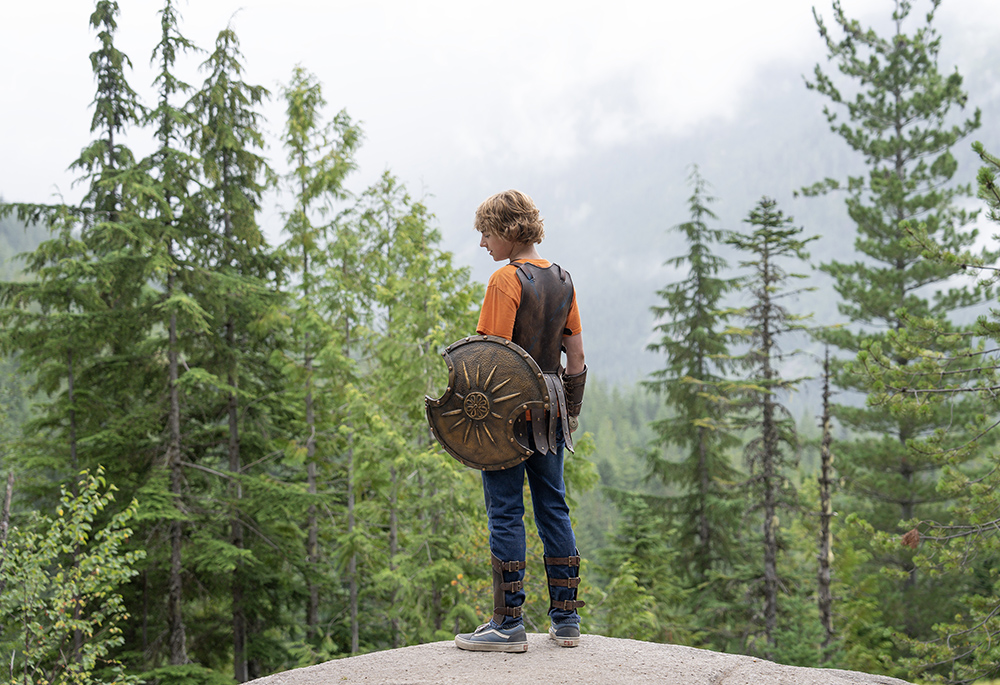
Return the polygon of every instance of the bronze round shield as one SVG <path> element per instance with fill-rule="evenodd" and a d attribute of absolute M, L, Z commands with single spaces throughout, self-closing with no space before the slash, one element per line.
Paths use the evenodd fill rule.
<path fill-rule="evenodd" d="M 449 373 L 448 387 L 440 398 L 425 397 L 426 414 L 433 434 L 447 452 L 465 465 L 483 470 L 498 470 L 514 466 L 534 453 L 514 435 L 515 421 L 528 410 L 545 411 L 549 405 L 550 398 L 541 370 L 528 353 L 510 341 L 496 336 L 476 335 L 459 340 L 448 347 L 443 354 Z"/>

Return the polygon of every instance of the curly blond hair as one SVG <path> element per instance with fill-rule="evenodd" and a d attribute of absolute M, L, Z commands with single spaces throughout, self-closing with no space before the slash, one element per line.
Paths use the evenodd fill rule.
<path fill-rule="evenodd" d="M 511 242 L 523 244 L 540 243 L 544 237 L 543 221 L 535 204 L 529 196 L 519 191 L 513 189 L 493 195 L 479 205 L 475 215 L 475 229 L 482 233 L 489 233 Z"/>

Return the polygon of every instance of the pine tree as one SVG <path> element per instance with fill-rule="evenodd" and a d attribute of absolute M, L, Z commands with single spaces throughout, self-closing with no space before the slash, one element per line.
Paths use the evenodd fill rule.
<path fill-rule="evenodd" d="M 166 415 L 159 418 L 165 449 L 157 458 L 141 494 L 147 506 L 147 517 L 159 519 L 150 532 L 150 539 L 158 539 L 161 526 L 170 531 L 171 551 L 166 592 L 171 664 L 187 664 L 186 633 L 183 618 L 183 596 L 181 544 L 184 505 L 181 485 L 183 478 L 181 471 L 185 450 L 182 439 L 182 384 L 180 371 L 182 351 L 186 349 L 191 358 L 191 337 L 186 331 L 205 331 L 209 326 L 205 312 L 192 296 L 190 261 L 184 250 L 205 223 L 189 191 L 197 182 L 197 161 L 186 148 L 195 123 L 189 111 L 175 102 L 176 98 L 190 90 L 190 86 L 178 78 L 174 70 L 178 53 L 197 50 L 178 30 L 180 17 L 172 0 L 167 0 L 160 11 L 161 37 L 150 59 L 159 69 L 154 81 L 158 96 L 157 106 L 146 114 L 145 122 L 155 128 L 156 150 L 139 164 L 152 176 L 157 199 L 149 214 L 160 259 L 154 273 L 163 290 L 153 314 L 166 332 L 166 341 L 151 336 L 150 341 L 166 353 L 166 369 L 157 369 L 158 377 L 150 377 L 146 381 L 166 394 Z M 151 568 L 154 576 L 161 559 L 153 556 L 142 574 L 143 596 L 133 597 L 137 613 L 147 619 L 160 613 L 156 607 L 150 607 L 147 595 Z M 137 638 L 144 653 L 149 649 L 148 635 Z M 173 502 L 162 508 L 154 504 L 165 500 Z M 169 491 L 160 491 L 169 481 Z"/>
<path fill-rule="evenodd" d="M 98 1 L 89 23 L 98 32 L 99 48 L 90 55 L 97 86 L 91 130 L 96 136 L 71 167 L 81 171 L 87 187 L 81 206 L 16 206 L 17 213 L 28 221 L 45 223 L 55 235 L 26 258 L 27 270 L 36 280 L 5 289 L 6 319 L 17 326 L 6 340 L 9 350 L 24 349 L 25 370 L 35 375 L 39 387 L 51 400 L 24 429 L 41 437 L 23 453 L 26 465 L 36 453 L 57 473 L 55 482 L 42 484 L 43 496 L 51 498 L 61 482 L 74 489 L 78 470 L 105 466 L 110 479 L 132 496 L 138 479 L 133 467 L 147 456 L 155 429 L 155 407 L 145 382 L 154 369 L 145 342 L 151 323 L 148 285 L 160 260 L 148 214 L 157 197 L 151 179 L 122 140 L 126 132 L 140 124 L 145 111 L 127 80 L 128 57 L 115 47 L 118 8 L 115 2 Z M 75 661 L 82 659 L 83 632 L 76 630 L 71 651 Z M 76 569 L 79 559 L 77 550 L 71 551 L 69 564 Z"/>
<path fill-rule="evenodd" d="M 283 524 L 250 496 L 280 498 L 280 491 L 265 474 L 249 474 L 249 466 L 267 465 L 274 448 L 274 415 L 282 410 L 273 391 L 279 380 L 279 369 L 270 362 L 274 349 L 282 344 L 280 330 L 274 325 L 282 298 L 276 287 L 283 280 L 283 268 L 265 241 L 257 221 L 262 195 L 273 176 L 264 158 L 260 106 L 268 94 L 265 88 L 242 81 L 242 58 L 236 33 L 229 27 L 219 33 L 214 49 L 202 65 L 208 76 L 189 104 L 198 121 L 191 140 L 200 162 L 204 182 L 196 200 L 208 225 L 191 247 L 198 252 L 202 301 L 214 324 L 205 341 L 204 357 L 195 361 L 208 373 L 196 378 L 225 401 L 203 407 L 203 439 L 209 449 L 199 456 L 203 474 L 224 474 L 225 494 L 217 490 L 219 483 L 203 483 L 198 497 L 205 518 L 198 531 L 212 530 L 219 515 L 214 511 L 217 499 L 225 502 L 228 527 L 225 546 L 204 540 L 215 552 L 213 559 L 228 579 L 235 679 L 242 682 L 252 677 L 259 664 L 251 662 L 249 641 L 264 630 L 265 617 L 275 617 L 268 593 L 253 591 L 266 583 L 270 574 L 282 572 L 282 565 L 268 566 L 256 555 L 274 556 L 268 549 L 285 536 L 269 526 Z M 182 533 L 179 520 L 173 537 L 173 564 L 180 564 Z M 176 663 L 181 654 L 179 633 L 171 662 Z M 181 477 L 173 486 L 175 497 L 181 496 Z M 171 471 L 180 475 L 182 466 L 200 466 L 184 463 Z M 276 503 L 274 514 L 284 509 Z M 247 528 L 255 532 L 247 539 Z"/>
<path fill-rule="evenodd" d="M 124 74 L 130 60 L 114 46 L 117 4 L 100 0 L 89 22 L 97 30 L 101 47 L 90 56 L 97 84 L 91 132 L 98 136 L 71 166 L 82 171 L 88 189 L 81 205 L 4 205 L 3 214 L 16 212 L 23 221 L 45 224 L 54 236 L 25 257 L 25 272 L 35 280 L 6 284 L 5 291 L 8 350 L 24 350 L 25 370 L 37 372 L 38 389 L 47 392 L 54 401 L 27 430 L 52 437 L 64 445 L 49 452 L 63 461 L 59 467 L 71 488 L 75 480 L 69 474 L 108 460 L 108 469 L 117 477 L 127 460 L 119 459 L 133 431 L 119 423 L 112 430 L 115 412 L 120 406 L 135 407 L 135 396 L 143 391 L 114 374 L 125 367 L 144 374 L 145 365 L 138 350 L 148 325 L 144 308 L 148 302 L 144 290 L 155 261 L 145 217 L 150 183 L 120 138 L 129 127 L 138 125 L 144 111 Z M 138 409 L 132 417 L 138 430 L 146 429 Z M 78 415 L 81 399 L 88 404 L 88 412 Z M 84 437 L 88 454 L 82 454 Z"/>
<path fill-rule="evenodd" d="M 336 381 L 328 377 L 318 387 L 314 363 L 323 349 L 337 353 L 337 346 L 329 347 L 333 334 L 329 322 L 320 313 L 317 298 L 318 282 L 323 276 L 331 223 L 322 221 L 332 210 L 335 201 L 344 199 L 343 180 L 355 167 L 353 156 L 361 137 L 360 130 L 343 110 L 327 126 L 321 122 L 322 110 L 326 103 L 319 82 L 301 67 L 297 67 L 284 94 L 286 104 L 285 146 L 292 169 L 287 181 L 296 198 L 294 209 L 288 214 L 285 227 L 290 239 L 282 246 L 292 267 L 290 271 L 298 279 L 296 304 L 291 321 L 299 359 L 293 365 L 295 382 L 302 385 L 302 435 L 295 443 L 304 444 L 308 493 L 318 495 L 319 457 L 317 453 L 317 435 L 332 430 L 326 418 L 332 418 L 332 412 L 330 392 Z M 309 638 L 316 637 L 320 603 L 318 504 L 314 501 L 309 505 L 306 524 L 307 586 L 306 626 Z M 325 359 L 327 365 L 337 368 L 337 360 Z M 317 399 L 321 418 L 317 421 Z"/>
<path fill-rule="evenodd" d="M 697 590 L 681 587 L 675 570 L 677 553 L 670 544 L 663 530 L 669 527 L 668 521 L 656 513 L 641 495 L 623 494 L 616 497 L 623 516 L 609 544 L 600 551 L 599 561 L 609 579 L 603 590 L 606 594 L 596 603 L 601 609 L 595 618 L 601 633 L 613 637 L 679 644 L 691 643 L 693 637 L 684 625 L 690 623 L 689 595 Z"/>
<path fill-rule="evenodd" d="M 995 406 L 998 386 L 997 345 L 1000 340 L 1000 327 L 995 310 L 988 316 L 980 316 L 970 331 L 978 343 L 956 345 L 957 335 L 948 325 L 934 318 L 910 319 L 908 327 L 888 335 L 893 355 L 883 353 L 875 346 L 863 353 L 864 369 L 874 390 L 873 401 L 902 419 L 917 420 L 940 413 L 958 403 L 973 403 L 980 412 L 969 425 L 944 428 L 906 445 L 915 458 L 932 459 L 943 466 L 939 489 L 953 503 L 946 516 L 922 518 L 902 537 L 879 535 L 882 546 L 920 548 L 913 565 L 933 575 L 941 617 L 929 635 L 906 641 L 914 656 L 905 661 L 914 677 L 937 679 L 953 683 L 966 683 L 1000 675 L 993 646 L 1000 631 L 995 566 L 1000 550 L 1000 539 L 996 536 L 998 495 Z M 970 250 L 959 252 L 944 250 L 929 239 L 926 226 L 907 221 L 902 227 L 923 250 L 922 259 L 979 274 L 984 285 L 996 284 L 998 271 Z M 1000 224 L 1000 191 L 996 182 L 1000 161 L 976 142 L 973 147 L 985 164 L 978 173 L 979 197 L 987 203 L 989 220 Z"/>
<path fill-rule="evenodd" d="M 802 279 L 805 275 L 787 272 L 782 262 L 807 259 L 806 245 L 811 239 L 801 238 L 803 229 L 791 226 L 792 219 L 778 209 L 774 200 L 764 197 L 745 219 L 752 227 L 750 235 L 731 233 L 726 242 L 750 256 L 740 264 L 752 271 L 745 284 L 753 302 L 741 312 L 750 348 L 744 359 L 750 370 L 745 383 L 730 388 L 740 397 L 741 413 L 734 420 L 734 426 L 749 433 L 744 452 L 749 478 L 745 483 L 751 510 L 762 524 L 763 572 L 762 584 L 764 636 L 767 644 L 762 651 L 770 655 L 776 644 L 779 587 L 778 556 L 781 547 L 778 510 L 794 507 L 794 494 L 787 472 L 794 465 L 798 439 L 793 418 L 781 401 L 781 395 L 795 389 L 801 379 L 783 379 L 779 372 L 779 363 L 788 356 L 780 352 L 780 343 L 789 333 L 804 329 L 803 317 L 790 312 L 780 301 L 803 291 L 788 287 L 789 279 Z"/>
<path fill-rule="evenodd" d="M 958 272 L 956 265 L 919 259 L 921 250 L 900 228 L 901 221 L 918 220 L 925 224 L 928 239 L 947 251 L 962 252 L 973 245 L 977 232 L 964 230 L 975 215 L 959 208 L 957 201 L 971 192 L 969 186 L 952 183 L 958 165 L 950 149 L 980 125 L 980 113 L 953 124 L 952 110 L 964 107 L 967 99 L 958 71 L 945 75 L 938 70 L 940 39 L 932 23 L 940 1 L 933 1 L 925 23 L 910 34 L 903 32 L 912 12 L 912 2 L 896 0 L 892 16 L 894 33 L 885 37 L 847 17 L 838 1 L 833 4 L 834 19 L 844 36 L 838 41 L 818 14 L 815 18 L 831 59 L 845 78 L 843 85 L 817 65 L 810 87 L 848 111 L 845 122 L 829 106 L 824 110 L 832 128 L 867 164 L 867 174 L 849 178 L 846 184 L 830 179 L 806 189 L 806 195 L 845 189 L 848 214 L 858 229 L 855 247 L 864 259 L 850 262 L 831 261 L 820 267 L 835 279 L 835 288 L 842 299 L 839 309 L 855 326 L 829 330 L 820 337 L 854 356 L 869 348 L 905 364 L 905 353 L 893 348 L 892 334 L 900 334 L 919 320 L 934 320 L 955 333 L 959 329 L 948 321 L 954 311 L 983 302 L 986 292 L 981 286 L 953 287 L 946 281 Z M 975 409 L 956 403 L 917 415 L 897 416 L 885 405 L 835 405 L 833 415 L 855 438 L 841 445 L 838 463 L 854 508 L 879 530 L 901 533 L 901 522 L 940 514 L 945 494 L 937 489 L 939 461 L 907 449 L 907 442 L 927 436 L 943 426 L 967 423 Z M 885 586 L 886 599 L 896 594 L 896 627 L 912 635 L 925 632 L 933 620 L 924 593 L 917 590 L 916 572 L 910 554 L 900 551 L 874 559 L 873 569 L 889 564 L 906 572 L 907 580 L 894 591 Z M 834 362 L 834 382 L 839 388 L 862 394 L 872 390 L 863 363 Z M 958 357 L 971 340 L 963 335 L 938 338 L 939 353 Z M 982 252 L 981 259 L 993 262 L 997 253 Z"/>
<path fill-rule="evenodd" d="M 325 356 L 331 360 L 338 359 L 339 410 L 333 419 L 339 425 L 337 446 L 338 469 L 343 476 L 343 517 L 347 524 L 336 532 L 334 543 L 347 586 L 348 640 L 351 654 L 359 652 L 361 635 L 360 612 L 363 592 L 359 563 L 363 563 L 369 543 L 359 522 L 363 501 L 359 502 L 359 494 L 363 495 L 366 486 L 363 457 L 366 447 L 365 437 L 372 426 L 369 421 L 377 411 L 376 406 L 367 395 L 363 386 L 366 362 L 373 348 L 378 310 L 377 290 L 385 270 L 383 237 L 375 225 L 358 219 L 356 213 L 348 212 L 336 219 L 331 226 L 331 238 L 327 250 L 322 288 L 317 294 L 324 307 L 323 313 L 334 333 Z"/>
<path fill-rule="evenodd" d="M 666 486 L 678 488 L 682 494 L 661 500 L 677 529 L 678 569 L 691 587 L 703 586 L 713 571 L 727 570 L 731 563 L 741 506 L 731 486 L 740 479 L 730 460 L 729 451 L 740 443 L 725 424 L 726 404 L 721 398 L 719 388 L 733 370 L 728 355 L 732 335 L 726 332 L 729 315 L 722 306 L 726 296 L 738 288 L 737 280 L 719 275 L 728 267 L 724 259 L 713 253 L 713 245 L 722 241 L 724 231 L 707 227 L 706 220 L 717 218 L 707 206 L 715 199 L 707 195 L 707 184 L 695 168 L 689 180 L 694 190 L 689 200 L 691 219 L 674 228 L 686 238 L 688 253 L 667 260 L 666 266 L 689 269 L 684 279 L 657 292 L 665 304 L 651 308 L 659 322 L 655 329 L 663 338 L 647 348 L 667 355 L 667 367 L 653 373 L 645 385 L 663 396 L 671 415 L 654 423 L 658 450 L 649 454 L 650 473 Z M 667 459 L 663 452 L 671 446 L 685 451 L 682 462 Z"/>

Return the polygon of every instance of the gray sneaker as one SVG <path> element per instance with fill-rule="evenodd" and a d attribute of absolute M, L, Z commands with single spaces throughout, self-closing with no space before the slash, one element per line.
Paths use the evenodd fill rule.
<path fill-rule="evenodd" d="M 580 634 L 579 625 L 575 623 L 564 623 L 558 625 L 554 624 L 550 624 L 549 633 L 550 638 L 554 640 L 562 647 L 575 647 L 579 645 L 580 639 Z"/>
<path fill-rule="evenodd" d="M 506 630 L 500 628 L 492 627 L 491 623 L 486 623 L 478 627 L 473 633 L 459 634 L 455 637 L 456 646 L 461 649 L 473 651 L 519 652 L 527 651 L 528 645 L 523 624 Z"/>

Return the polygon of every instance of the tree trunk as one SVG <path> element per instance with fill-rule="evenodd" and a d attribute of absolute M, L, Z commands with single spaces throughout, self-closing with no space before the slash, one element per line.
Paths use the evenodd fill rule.
<path fill-rule="evenodd" d="M 773 460 L 771 455 L 765 453 L 763 468 L 764 506 L 764 578 L 765 600 L 765 630 L 768 644 L 773 646 L 775 642 L 778 579 L 776 566 L 777 552 L 777 538 L 776 493 L 777 479 L 773 467 Z"/>
<path fill-rule="evenodd" d="M 823 406 L 823 412 L 821 420 L 822 435 L 821 446 L 821 469 L 819 479 L 820 511 L 820 525 L 818 559 L 818 588 L 817 593 L 820 618 L 826 635 L 821 645 L 824 649 L 821 658 L 824 663 L 830 656 L 826 650 L 834 639 L 832 615 L 831 572 L 832 550 L 832 540 L 831 525 L 833 516 L 832 503 L 833 455 L 830 448 L 832 442 L 830 404 L 830 377 L 829 350 L 827 349 L 824 363 Z"/>
<path fill-rule="evenodd" d="M 240 520 L 240 501 L 242 494 L 240 479 L 241 468 L 238 419 L 238 399 L 235 391 L 231 391 L 229 398 L 229 469 L 233 476 L 230 482 L 230 494 L 233 502 L 230 522 L 231 526 L 231 541 L 236 550 L 242 550 L 244 546 L 243 526 Z M 234 677 L 238 683 L 248 680 L 246 651 L 247 633 L 244 596 L 244 583 L 243 564 L 239 561 L 233 571 L 231 588 L 234 662 Z M 235 388 L 238 380 L 232 371 L 228 380 L 231 387 Z M 230 340 L 232 336 L 232 321 L 227 324 Z"/>
<path fill-rule="evenodd" d="M 358 599 L 357 564 L 357 554 L 353 550 L 349 558 L 348 570 L 350 614 L 351 626 L 351 653 L 356 654 L 359 650 Z M 354 454 L 352 446 L 348 451 L 348 477 L 347 481 L 348 493 L 347 505 L 348 509 L 348 538 L 353 546 L 353 534 L 355 526 L 354 459 Z"/>
<path fill-rule="evenodd" d="M 170 665 L 182 665 L 188 663 L 186 651 L 186 638 L 182 612 L 182 542 L 183 528 L 180 520 L 172 520 L 170 526 L 171 552 L 170 572 L 168 582 L 168 620 Z M 183 478 L 179 456 L 175 454 L 170 464 L 171 480 L 171 492 L 177 507 L 181 508 L 181 499 Z"/>
<path fill-rule="evenodd" d="M 772 313 L 769 291 L 771 272 L 767 253 L 764 253 L 764 263 L 765 285 L 762 289 L 762 351 L 763 375 L 766 386 L 763 401 L 762 427 L 763 437 L 762 463 L 764 498 L 764 571 L 765 605 L 765 630 L 768 646 L 773 647 L 775 643 L 778 579 L 776 566 L 777 552 L 777 493 L 778 481 L 775 469 L 779 439 L 775 416 L 775 407 L 771 389 L 775 374 L 771 364 L 771 352 L 773 344 L 771 326 Z"/>
<path fill-rule="evenodd" d="M 231 389 L 228 398 L 228 425 L 229 429 L 228 464 L 232 476 L 230 482 L 230 493 L 232 504 L 230 519 L 232 545 L 238 550 L 244 549 L 243 527 L 240 518 L 240 501 L 242 494 L 240 481 L 241 465 L 239 430 L 238 381 L 238 367 L 235 325 L 232 315 L 228 315 L 226 326 L 226 350 L 232 356 L 227 381 Z M 238 561 L 231 575 L 231 590 L 234 664 L 234 677 L 237 682 L 245 682 L 247 678 L 247 659 L 246 655 L 247 627 L 244 603 L 245 593 L 243 563 Z M 234 239 L 231 212 L 227 209 L 223 214 L 227 266 L 232 266 L 232 243 Z M 223 154 L 222 186 L 227 189 L 231 181 L 229 170 L 229 154 Z"/>
<path fill-rule="evenodd" d="M 351 623 L 351 654 L 359 652 L 358 599 L 357 566 L 357 553 L 352 550 L 348 565 L 349 599 Z M 353 437 L 350 433 L 352 425 L 349 413 L 347 421 L 349 432 L 347 456 L 347 493 L 348 537 L 353 548 L 353 535 L 355 524 L 355 469 L 353 443 Z M 350 357 L 351 337 L 351 320 L 345 320 L 344 324 L 345 334 L 343 351 L 345 359 Z M 344 268 L 345 276 L 347 271 L 345 264 Z"/>
<path fill-rule="evenodd" d="M 319 587 L 315 580 L 318 576 L 319 553 L 318 548 L 318 518 L 316 505 L 311 503 L 308 510 L 307 533 L 307 584 L 309 596 L 307 601 L 306 616 L 307 636 L 311 638 L 315 637 L 318 623 L 319 601 Z M 307 485 L 310 495 L 317 495 L 317 466 L 315 462 L 316 444 L 315 439 L 316 433 L 312 383 L 312 356 L 310 348 L 310 336 L 308 330 L 304 334 L 304 364 L 306 375 L 306 387 L 305 402 L 307 433 L 306 445 L 307 453 Z M 308 307 L 310 294 L 309 289 L 309 254 L 303 241 L 303 275 L 304 297 Z M 302 191 L 304 197 L 305 187 Z"/>
<path fill-rule="evenodd" d="M 707 429 L 699 426 L 698 433 L 698 439 L 699 461 L 698 461 L 700 496 L 698 517 L 699 535 L 699 546 L 701 550 L 698 562 L 698 582 L 704 582 L 707 578 L 712 565 L 711 554 L 711 528 L 707 512 L 707 503 L 709 502 L 711 482 L 709 476 L 707 448 Z"/>
<path fill-rule="evenodd" d="M 169 440 L 167 450 L 167 464 L 171 474 L 171 492 L 177 505 L 180 505 L 182 491 L 178 356 L 177 343 L 177 324 L 176 313 L 171 312 L 168 335 L 169 411 L 168 422 Z M 168 613 L 170 653 L 170 664 L 177 665 L 187 663 L 185 630 L 182 613 L 183 596 L 182 591 L 182 526 L 180 520 L 173 520 L 170 525 L 171 551 L 171 564 L 168 582 Z M 168 298 L 173 295 L 175 284 L 173 271 L 168 277 Z M 172 258 L 172 244 L 168 250 Z"/>
<path fill-rule="evenodd" d="M 915 516 L 914 473 L 904 453 L 903 460 L 900 466 L 900 472 L 906 483 L 907 498 L 901 503 L 901 519 L 906 522 Z M 894 130 L 898 140 L 902 140 L 906 123 L 901 105 L 902 95 L 898 87 L 893 92 L 897 115 L 894 124 Z M 903 585 L 905 590 L 912 590 L 916 587 L 917 569 L 911 559 L 904 559 L 903 568 L 909 573 Z M 906 180 L 904 155 L 902 150 L 897 147 L 895 154 L 895 167 L 894 172 L 899 182 L 905 184 Z M 907 208 L 904 200 L 895 205 L 895 222 L 897 226 L 907 217 Z M 899 440 L 904 449 L 910 437 L 908 429 L 900 424 L 899 429 Z M 898 295 L 899 306 L 903 307 L 906 301 L 907 293 L 905 287 L 901 285 Z M 902 20 L 896 18 L 896 41 L 902 34 Z M 906 270 L 906 263 L 902 260 L 897 258 L 896 268 L 900 273 Z M 895 327 L 897 331 L 903 328 L 903 321 L 897 318 Z M 896 362 L 902 366 L 908 363 L 906 359 L 897 357 Z M 896 13 L 899 13 L 899 1 L 896 0 Z M 908 622 L 913 613 L 908 611 Z"/>
<path fill-rule="evenodd" d="M 397 569 L 396 558 L 398 551 L 398 475 L 394 466 L 390 466 L 390 476 L 391 488 L 389 506 L 389 567 L 390 573 L 393 577 L 393 587 L 390 604 L 391 610 L 391 624 L 393 647 L 397 648 L 401 646 L 400 637 L 400 628 L 398 602 L 398 583 L 395 577 L 395 573 Z"/>
<path fill-rule="evenodd" d="M 14 472 L 10 471 L 7 478 L 2 515 L 0 518 L 0 570 L 2 570 L 7 554 L 7 540 L 9 529 L 11 503 L 14 484 Z M 0 575 L 0 593 L 2 593 L 6 586 L 6 577 Z"/>
<path fill-rule="evenodd" d="M 69 443 L 71 468 L 73 469 L 73 477 L 71 483 L 71 491 L 75 497 L 78 493 L 76 481 L 76 475 L 79 469 L 77 446 L 77 427 L 76 423 L 74 386 L 75 378 L 73 363 L 73 354 L 71 349 L 67 353 L 67 396 L 69 407 Z"/>
<path fill-rule="evenodd" d="M 70 456 L 72 468 L 71 485 L 71 491 L 74 496 L 78 496 L 77 477 L 79 467 L 77 449 L 77 430 L 75 408 L 75 375 L 73 365 L 73 355 L 72 350 L 67 350 L 67 395 L 69 406 L 69 438 Z M 83 636 L 80 629 L 74 629 L 72 651 L 73 661 L 79 664 L 82 659 Z M 73 621 L 78 624 L 81 614 L 81 604 L 79 595 L 75 595 L 73 606 Z M 75 543 L 72 555 L 71 564 L 74 569 L 78 568 L 80 545 Z"/>

